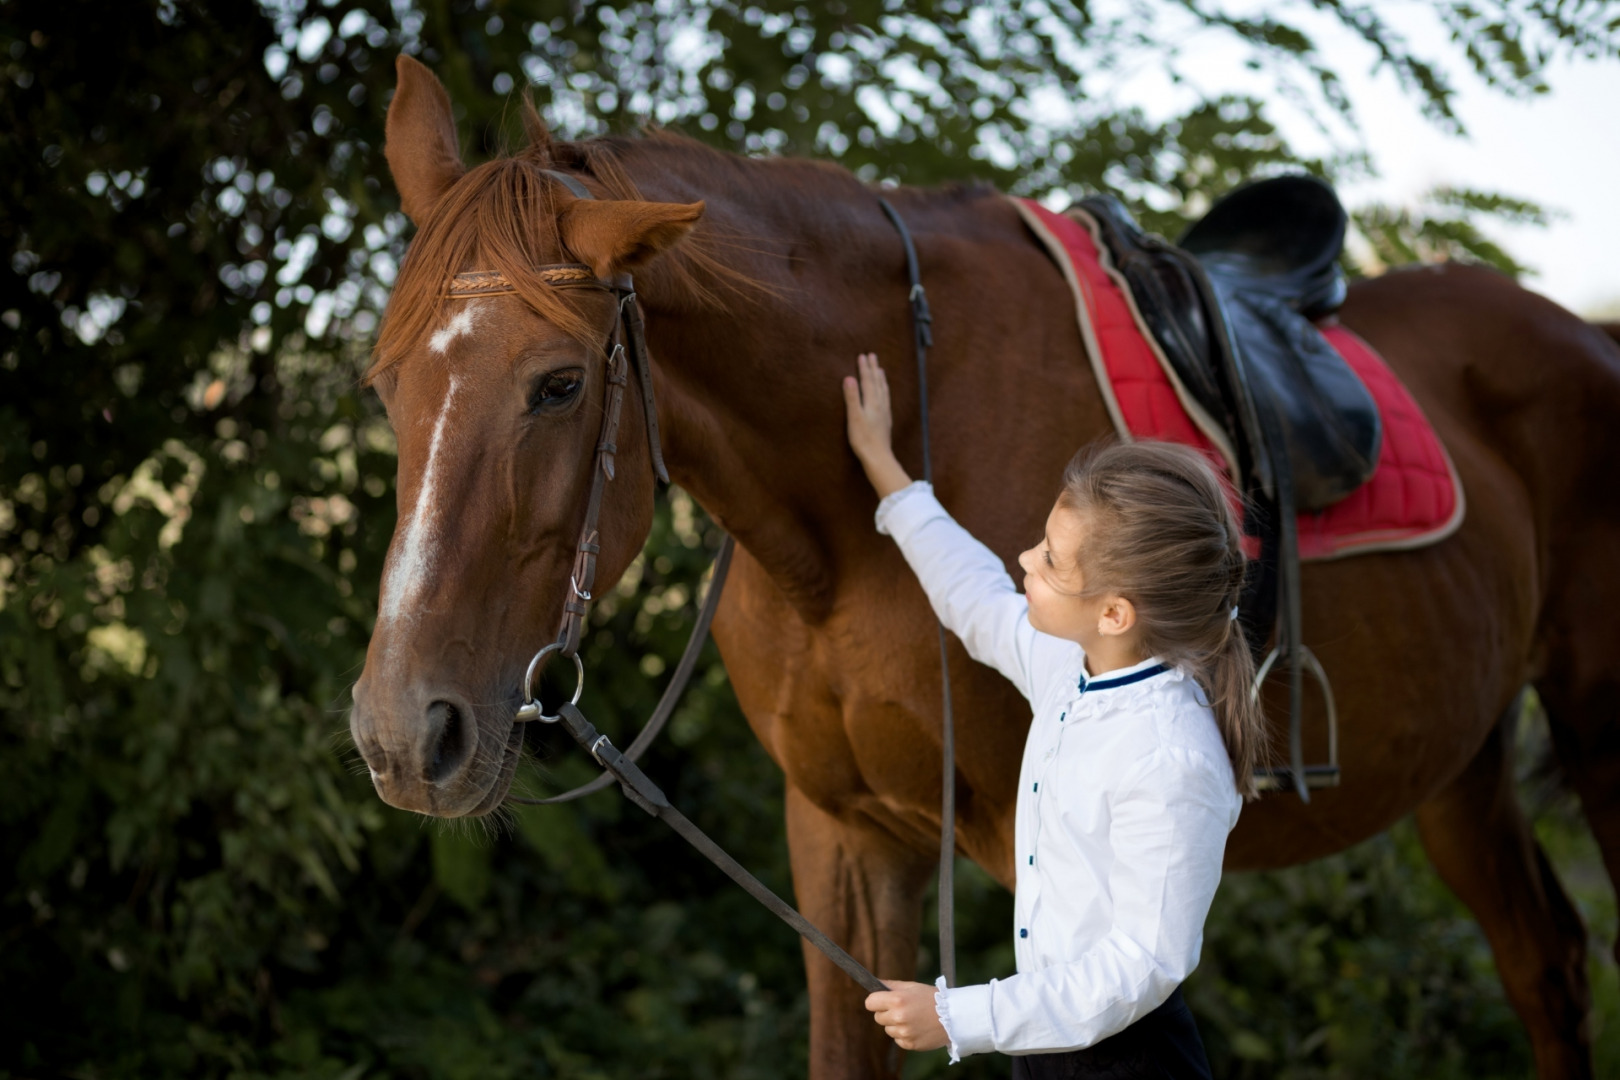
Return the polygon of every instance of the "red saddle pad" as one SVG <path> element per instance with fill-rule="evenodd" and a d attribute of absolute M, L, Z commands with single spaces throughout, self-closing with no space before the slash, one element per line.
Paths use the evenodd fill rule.
<path fill-rule="evenodd" d="M 1074 292 L 1078 322 L 1106 405 L 1121 439 L 1151 438 L 1188 444 L 1206 453 L 1232 476 L 1236 458 L 1224 433 L 1183 388 L 1145 328 L 1126 287 L 1098 241 L 1095 223 L 1080 209 L 1059 216 L 1029 199 L 1014 199 L 1019 212 L 1059 266 Z M 1321 511 L 1298 514 L 1301 558 L 1322 560 L 1371 551 L 1408 549 L 1436 542 L 1457 529 L 1464 516 L 1463 490 L 1444 447 L 1414 399 L 1372 347 L 1342 325 L 1331 323 L 1317 327 L 1368 388 L 1380 411 L 1383 433 L 1379 461 L 1371 479 L 1342 500 Z"/>

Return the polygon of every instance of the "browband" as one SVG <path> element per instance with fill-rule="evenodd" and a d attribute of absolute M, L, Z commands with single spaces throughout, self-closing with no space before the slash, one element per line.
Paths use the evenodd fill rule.
<path fill-rule="evenodd" d="M 515 285 L 502 272 L 481 270 L 458 273 L 451 278 L 442 296 L 448 299 L 467 298 L 517 292 Z M 570 263 L 542 266 L 532 272 L 546 283 L 555 287 L 593 287 L 612 291 L 615 286 L 598 278 L 592 268 L 583 264 Z"/>
<path fill-rule="evenodd" d="M 456 274 L 449 282 L 442 296 L 448 299 L 467 298 L 517 292 L 516 286 L 500 271 L 469 271 Z M 591 267 L 576 262 L 538 267 L 533 272 L 543 281 L 555 287 L 593 287 L 616 292 L 624 291 L 621 287 L 598 278 Z M 594 198 L 577 177 L 547 169 L 541 172 L 562 184 L 577 198 L 590 200 Z"/>

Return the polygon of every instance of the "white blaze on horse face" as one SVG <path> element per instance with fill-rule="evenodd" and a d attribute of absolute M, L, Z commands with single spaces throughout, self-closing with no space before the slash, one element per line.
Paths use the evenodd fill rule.
<path fill-rule="evenodd" d="M 446 428 L 458 386 L 458 380 L 452 374 L 430 441 L 428 457 L 415 502 L 404 524 L 398 549 L 391 562 L 384 581 L 380 601 L 379 621 L 385 622 L 403 615 L 428 580 L 437 551 L 438 530 L 437 481 Z M 456 339 L 472 333 L 483 314 L 485 301 L 475 300 L 469 302 L 429 338 L 429 349 L 442 357 Z"/>
<path fill-rule="evenodd" d="M 452 376 L 430 440 L 428 457 L 415 502 L 405 523 L 400 544 L 388 570 L 382 589 L 380 621 L 392 620 L 403 614 L 427 580 L 437 551 L 437 476 L 445 432 L 458 386 L 458 380 Z"/>
<path fill-rule="evenodd" d="M 484 302 L 475 300 L 470 302 L 443 327 L 432 334 L 429 343 L 430 350 L 440 356 L 444 355 L 453 341 L 457 338 L 472 332 L 483 311 Z"/>

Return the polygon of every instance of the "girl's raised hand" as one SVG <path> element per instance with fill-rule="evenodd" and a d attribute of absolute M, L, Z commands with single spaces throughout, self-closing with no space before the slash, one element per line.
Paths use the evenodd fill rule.
<path fill-rule="evenodd" d="M 857 357 L 858 376 L 846 376 L 843 381 L 848 439 L 868 478 L 881 498 L 910 484 L 911 480 L 894 456 L 892 448 L 892 419 L 889 390 L 885 376 L 875 354 L 866 353 Z"/>

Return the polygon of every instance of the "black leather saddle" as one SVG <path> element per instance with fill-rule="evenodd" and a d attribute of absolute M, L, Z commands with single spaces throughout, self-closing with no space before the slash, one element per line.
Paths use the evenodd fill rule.
<path fill-rule="evenodd" d="M 1252 183 L 1228 195 L 1173 245 L 1142 231 L 1119 200 L 1105 195 L 1086 198 L 1079 205 L 1097 221 L 1103 242 L 1129 286 L 1141 315 L 1185 389 L 1229 435 L 1245 480 L 1275 500 L 1280 470 L 1288 472 L 1297 510 L 1317 510 L 1343 498 L 1373 475 L 1381 445 L 1381 424 L 1374 401 L 1365 386 L 1311 323 L 1336 311 L 1346 293 L 1338 261 L 1348 219 L 1331 186 L 1306 175 L 1292 175 Z"/>

